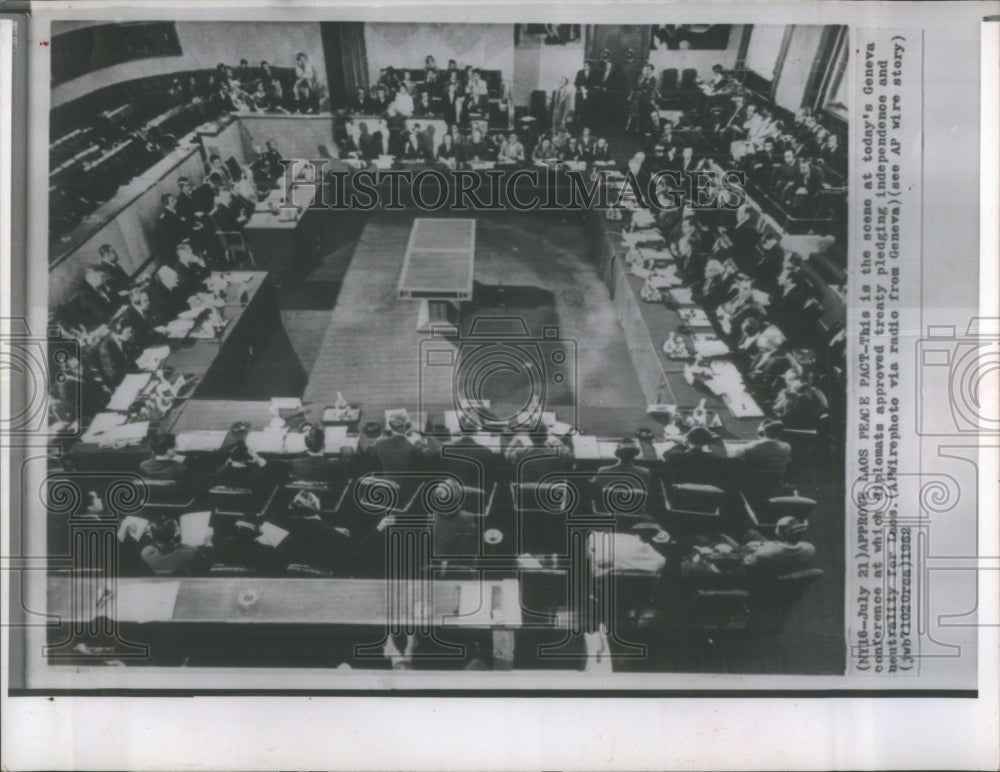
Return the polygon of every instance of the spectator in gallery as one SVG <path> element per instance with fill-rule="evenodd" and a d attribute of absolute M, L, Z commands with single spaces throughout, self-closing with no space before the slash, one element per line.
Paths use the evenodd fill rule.
<path fill-rule="evenodd" d="M 436 157 L 438 161 L 443 163 L 453 169 L 457 161 L 457 149 L 454 143 L 453 136 L 450 132 L 444 134 L 442 141 L 437 150 Z"/>
<path fill-rule="evenodd" d="M 380 132 L 370 133 L 366 122 L 359 123 L 359 132 L 357 142 L 358 149 L 363 159 L 372 159 L 383 155 L 382 137 Z"/>
<path fill-rule="evenodd" d="M 127 291 L 131 283 L 131 278 L 120 264 L 120 256 L 111 244 L 102 244 L 98 249 L 99 258 L 98 267 L 104 272 L 107 285 L 111 288 L 114 293 L 120 294 Z"/>
<path fill-rule="evenodd" d="M 532 154 L 532 159 L 537 163 L 545 163 L 555 158 L 555 152 L 551 140 L 547 135 L 543 135 L 536 144 Z"/>
<path fill-rule="evenodd" d="M 511 132 L 501 146 L 498 155 L 497 162 L 503 164 L 517 164 L 522 163 L 525 159 L 525 150 L 516 133 Z"/>
<path fill-rule="evenodd" d="M 272 111 L 283 112 L 287 112 L 284 105 L 285 102 L 284 89 L 279 77 L 275 75 L 269 79 L 264 80 L 266 85 L 268 109 Z"/>
<path fill-rule="evenodd" d="M 436 75 L 437 69 L 436 61 L 434 55 L 428 54 L 425 58 L 424 68 L 425 72 L 425 76 L 433 71 Z"/>
<path fill-rule="evenodd" d="M 209 544 L 197 548 L 182 544 L 180 528 L 178 520 L 168 515 L 162 515 L 151 523 L 148 530 L 150 542 L 142 549 L 141 556 L 144 563 L 156 576 L 195 576 L 207 568 Z"/>
<path fill-rule="evenodd" d="M 604 137 L 598 137 L 595 141 L 592 153 L 592 160 L 595 162 L 607 162 L 611 161 L 610 148 L 607 141 Z"/>
<path fill-rule="evenodd" d="M 464 124 L 467 117 L 467 104 L 465 95 L 461 86 L 457 80 L 457 76 L 453 76 L 454 80 L 445 87 L 443 98 L 445 109 L 445 116 L 447 121 L 451 124 Z"/>
<path fill-rule="evenodd" d="M 474 162 L 490 160 L 492 156 L 492 149 L 480 130 L 478 125 L 473 127 L 469 140 L 465 149 L 466 159 Z"/>
<path fill-rule="evenodd" d="M 399 117 L 404 118 L 412 116 L 414 111 L 414 104 L 412 96 L 402 83 L 398 88 L 392 102 L 387 109 L 387 114 L 391 117 Z"/>
<path fill-rule="evenodd" d="M 430 93 L 426 90 L 421 92 L 417 103 L 414 108 L 414 115 L 418 117 L 428 117 L 436 115 L 436 111 L 430 100 Z"/>
<path fill-rule="evenodd" d="M 270 109 L 270 100 L 263 80 L 257 79 L 252 85 L 249 94 L 251 105 L 256 111 L 265 111 Z"/>
<path fill-rule="evenodd" d="M 551 128 L 553 132 L 564 131 L 572 118 L 573 110 L 573 93 L 567 77 L 561 77 L 557 87 L 553 92 L 550 101 Z"/>
<path fill-rule="evenodd" d="M 822 419 L 829 414 L 829 406 L 825 395 L 813 385 L 811 376 L 805 374 L 797 367 L 790 367 L 783 375 L 785 386 L 779 393 L 772 407 L 773 413 L 781 419 L 788 429 L 817 430 Z"/>
<path fill-rule="evenodd" d="M 378 108 L 374 103 L 373 99 L 364 87 L 358 87 L 355 92 L 350 101 L 348 107 L 349 112 L 360 115 L 366 115 L 378 112 Z"/>
<path fill-rule="evenodd" d="M 293 87 L 293 91 L 296 101 L 296 105 L 301 112 L 318 111 L 318 81 L 315 69 L 304 52 L 300 52 L 296 55 L 295 66 L 295 79 Z"/>
<path fill-rule="evenodd" d="M 421 146 L 420 137 L 420 128 L 419 124 L 414 124 L 410 130 L 406 131 L 402 151 L 402 158 L 409 160 L 425 160 L 426 156 L 425 149 Z"/>
<path fill-rule="evenodd" d="M 240 61 L 234 73 L 235 78 L 239 83 L 243 89 L 249 89 L 254 80 L 253 73 L 246 58 L 240 59 Z"/>

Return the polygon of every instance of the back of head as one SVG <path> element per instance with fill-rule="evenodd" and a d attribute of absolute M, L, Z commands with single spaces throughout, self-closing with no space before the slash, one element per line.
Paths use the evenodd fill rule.
<path fill-rule="evenodd" d="M 153 521 L 149 528 L 149 533 L 154 545 L 162 551 L 171 550 L 177 547 L 180 543 L 180 529 L 178 521 L 174 518 L 167 515 L 163 515 Z"/>
<path fill-rule="evenodd" d="M 783 516 L 777 523 L 775 527 L 775 535 L 784 542 L 797 543 L 805 533 L 807 529 L 807 525 L 796 518 L 792 516 Z"/>
<path fill-rule="evenodd" d="M 155 435 L 149 441 L 151 451 L 156 455 L 164 455 L 176 446 L 176 436 L 172 433 L 167 432 Z"/>
<path fill-rule="evenodd" d="M 315 427 L 308 432 L 305 438 L 305 445 L 308 451 L 314 453 L 319 453 L 323 451 L 325 446 L 325 431 L 320 427 Z"/>

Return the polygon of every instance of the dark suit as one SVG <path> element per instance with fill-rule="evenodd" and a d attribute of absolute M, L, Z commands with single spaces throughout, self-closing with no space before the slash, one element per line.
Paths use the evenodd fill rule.
<path fill-rule="evenodd" d="M 309 455 L 295 459 L 291 462 L 289 476 L 291 480 L 332 484 L 338 481 L 341 476 L 339 463 L 321 456 Z"/>
<path fill-rule="evenodd" d="M 189 222 L 182 218 L 178 212 L 172 210 L 166 209 L 158 216 L 158 227 L 160 232 L 163 236 L 165 242 L 173 246 L 186 239 L 190 238 L 192 234 L 192 228 Z"/>
<path fill-rule="evenodd" d="M 106 285 L 116 294 L 126 290 L 130 287 L 132 280 L 128 273 L 117 263 L 107 261 L 102 259 L 99 263 L 98 266 L 105 276 L 106 280 Z"/>
<path fill-rule="evenodd" d="M 393 435 L 388 437 L 384 437 L 375 442 L 373 450 L 383 472 L 406 472 L 417 466 L 420 462 L 421 452 L 402 435 Z"/>
<path fill-rule="evenodd" d="M 665 460 L 665 471 L 667 479 L 670 484 L 692 483 L 713 485 L 722 488 L 728 486 L 731 466 L 730 461 L 719 453 L 702 451 L 698 449 L 683 448 L 679 446 L 668 451 Z"/>
<path fill-rule="evenodd" d="M 734 456 L 742 466 L 743 478 L 741 488 L 751 500 L 768 498 L 777 495 L 781 492 L 787 468 L 791 459 L 791 447 L 786 443 L 776 439 L 759 439 L 743 447 Z"/>
<path fill-rule="evenodd" d="M 109 335 L 98 344 L 97 353 L 97 363 L 101 375 L 107 385 L 114 388 L 132 368 L 131 351 L 125 351 L 116 339 Z"/>
<path fill-rule="evenodd" d="M 92 322 L 99 324 L 108 322 L 124 302 L 121 298 L 117 296 L 108 284 L 104 282 L 98 289 L 88 283 L 84 283 L 79 295 L 81 305 Z"/>
<path fill-rule="evenodd" d="M 174 459 L 161 459 L 153 457 L 140 463 L 140 470 L 144 478 L 155 480 L 172 481 L 180 484 L 193 482 L 193 476 L 190 470 L 181 462 Z"/>

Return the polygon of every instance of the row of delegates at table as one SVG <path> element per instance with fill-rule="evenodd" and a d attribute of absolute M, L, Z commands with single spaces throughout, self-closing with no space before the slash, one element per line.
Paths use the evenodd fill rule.
<path fill-rule="evenodd" d="M 204 179 L 196 186 L 189 177 L 180 177 L 177 182 L 177 193 L 166 192 L 161 195 L 161 211 L 158 218 L 158 227 L 163 243 L 170 249 L 181 243 L 188 243 L 194 251 L 204 256 L 217 268 L 223 267 L 225 249 L 219 234 L 241 231 L 253 213 L 257 201 L 265 197 L 284 175 L 284 168 L 274 140 L 268 139 L 265 144 L 254 146 L 254 159 L 247 165 L 241 165 L 232 157 L 225 164 L 219 155 L 211 155 Z"/>
<path fill-rule="evenodd" d="M 135 369 L 135 361 L 145 348 L 166 342 L 162 329 L 185 308 L 189 297 L 198 290 L 211 271 L 208 261 L 185 242 L 178 244 L 172 256 L 148 273 L 132 278 L 121 267 L 117 251 L 110 245 L 101 245 L 101 260 L 85 269 L 84 281 L 74 310 L 58 309 L 52 314 L 52 321 L 64 336 L 74 339 L 79 344 L 79 355 L 60 368 L 53 368 L 52 373 L 64 373 L 62 378 L 53 377 L 50 387 L 50 415 L 57 424 L 64 426 L 79 425 L 101 410 L 124 377 Z"/>
<path fill-rule="evenodd" d="M 463 501 L 469 489 L 459 475 L 450 472 L 448 447 L 468 462 L 473 446 L 489 469 L 504 468 L 509 478 L 522 483 L 534 481 L 525 477 L 527 471 L 548 479 L 573 469 L 573 457 L 567 445 L 550 436 L 530 437 L 497 454 L 463 435 L 437 446 L 412 432 L 405 419 L 391 421 L 388 433 L 362 454 L 344 448 L 337 459 L 326 456 L 321 428 L 306 435 L 306 454 L 289 462 L 267 461 L 247 447 L 245 440 L 234 440 L 225 452 L 225 462 L 206 474 L 176 454 L 173 434 L 157 435 L 151 439 L 152 457 L 141 464 L 141 473 L 147 480 L 166 481 L 194 492 L 223 488 L 251 493 L 258 498 L 234 532 L 212 547 L 220 549 L 213 557 L 275 571 L 299 561 L 321 568 L 343 567 L 343 551 L 354 544 L 381 539 L 386 528 L 397 523 L 391 514 L 378 518 L 362 511 L 332 513 L 331 501 L 337 497 L 324 494 L 323 484 L 335 489 L 372 471 L 391 474 L 419 471 L 442 473 L 438 483 L 449 488 L 441 493 L 444 501 Z M 759 439 L 729 454 L 707 427 L 695 427 L 664 455 L 662 468 L 655 471 L 636 463 L 641 451 L 637 440 L 628 437 L 616 448 L 617 463 L 599 467 L 589 482 L 598 488 L 628 480 L 651 495 L 661 484 L 697 483 L 731 490 L 737 484 L 755 500 L 781 490 L 792 450 L 780 438 L 781 422 L 764 421 Z M 459 508 L 443 507 L 441 512 L 430 512 L 435 554 L 439 557 L 478 554 L 482 528 L 481 513 L 463 504 Z M 182 559 L 158 560 L 166 553 L 151 532 L 153 550 L 146 544 L 142 555 L 154 573 L 182 574 L 203 571 L 206 563 L 196 561 L 197 549 Z M 289 482 L 322 484 L 311 489 L 300 489 L 276 510 L 270 507 L 277 487 Z M 291 541 L 276 543 L 267 523 L 275 523 L 292 536 Z M 652 514 L 643 521 L 657 530 Z M 633 530 L 635 517 L 621 526 Z M 581 485 L 579 475 L 568 478 Z M 192 507 L 202 506 L 195 497 Z"/>
<path fill-rule="evenodd" d="M 738 356 L 744 379 L 758 400 L 791 429 L 816 430 L 829 416 L 828 399 L 816 383 L 815 363 L 823 360 L 815 353 L 829 345 L 814 322 L 818 302 L 813 285 L 804 277 L 801 256 L 782 249 L 777 232 L 760 226 L 758 212 L 744 202 L 735 212 L 719 208 L 699 209 L 689 206 L 688 192 L 682 189 L 669 190 L 677 204 L 654 215 L 655 230 L 665 241 L 676 272 L 691 291 L 692 298 L 717 320 L 721 333 Z M 639 153 L 628 165 L 641 178 L 644 158 Z M 659 268 L 651 264 L 648 282 L 655 282 Z M 707 364 L 697 361 L 692 369 L 696 378 Z M 710 195 L 720 192 L 714 182 L 707 188 Z"/>

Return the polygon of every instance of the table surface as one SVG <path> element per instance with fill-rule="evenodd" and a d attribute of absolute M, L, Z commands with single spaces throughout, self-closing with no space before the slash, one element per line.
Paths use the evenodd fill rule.
<path fill-rule="evenodd" d="M 359 579 L 155 578 L 108 580 L 104 594 L 92 579 L 49 577 L 47 612 L 80 621 L 102 615 L 124 622 L 142 622 L 342 625 L 384 627 L 394 624 L 419 624 L 428 610 L 430 626 L 469 628 L 516 628 L 522 624 L 517 579 L 458 581 L 442 579 L 414 582 Z"/>
<path fill-rule="evenodd" d="M 404 259 L 398 286 L 400 292 L 422 292 L 439 291 L 445 293 L 472 292 L 475 249 L 475 219 L 452 219 L 416 218 L 412 227 Z"/>

